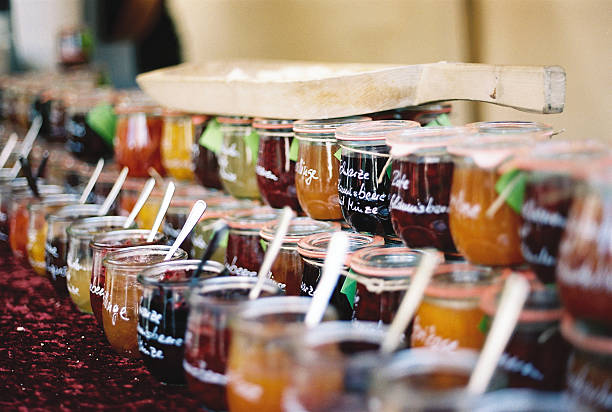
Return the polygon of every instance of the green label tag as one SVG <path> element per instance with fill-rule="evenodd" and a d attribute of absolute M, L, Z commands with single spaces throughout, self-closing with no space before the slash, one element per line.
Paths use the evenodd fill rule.
<path fill-rule="evenodd" d="M 221 127 L 219 123 L 216 118 L 209 121 L 205 130 L 202 134 L 199 140 L 199 144 L 209 150 L 216 154 L 218 154 L 222 144 L 223 136 L 221 131 Z"/>
<path fill-rule="evenodd" d="M 388 166 L 387 167 L 386 172 L 389 179 L 391 179 L 392 172 L 392 168 L 393 162 L 390 162 Z"/>
<path fill-rule="evenodd" d="M 260 239 L 260 245 L 262 248 L 265 253 L 267 250 L 268 245 L 266 241 L 264 239 Z"/>
<path fill-rule="evenodd" d="M 350 277 L 346 277 L 341 289 L 341 293 L 345 294 L 350 304 L 351 308 L 353 308 L 357 285 L 357 281 Z M 349 270 L 349 273 L 355 273 L 351 270 Z"/>
<path fill-rule="evenodd" d="M 250 134 L 245 136 L 244 139 L 247 146 L 250 150 L 252 155 L 252 159 L 255 160 L 258 158 L 259 140 L 260 138 L 258 134 L 254 129 Z"/>
<path fill-rule="evenodd" d="M 220 240 L 218 248 L 221 249 L 226 248 L 228 243 L 229 235 L 229 231 L 226 231 L 226 232 L 222 239 Z M 208 240 L 208 244 L 211 241 L 215 233 L 215 231 L 212 231 L 209 239 Z"/>
<path fill-rule="evenodd" d="M 289 157 L 291 161 L 297 162 L 298 158 L 298 155 L 299 143 L 298 139 L 294 137 L 291 143 Z"/>
<path fill-rule="evenodd" d="M 452 126 L 452 124 L 449 117 L 446 113 L 441 113 L 443 114 L 438 115 L 435 119 L 428 123 L 425 127 L 449 126 Z"/>
<path fill-rule="evenodd" d="M 489 316 L 485 314 L 477 326 L 477 329 L 482 333 L 486 335 L 488 332 L 490 326 L 490 322 L 491 320 Z"/>
<path fill-rule="evenodd" d="M 87 113 L 86 120 L 87 125 L 99 135 L 100 135 L 107 144 L 112 147 L 115 135 L 116 125 L 116 115 L 113 106 L 108 104 L 101 104 L 96 106 Z"/>
<path fill-rule="evenodd" d="M 498 194 L 500 194 L 504 191 L 510 190 L 510 191 L 505 200 L 508 205 L 517 213 L 520 214 L 523 205 L 527 176 L 525 172 L 515 169 L 503 174 L 495 184 L 495 188 Z"/>
<path fill-rule="evenodd" d="M 334 157 L 339 161 L 341 161 L 341 153 L 342 149 L 340 148 L 334 153 Z"/>

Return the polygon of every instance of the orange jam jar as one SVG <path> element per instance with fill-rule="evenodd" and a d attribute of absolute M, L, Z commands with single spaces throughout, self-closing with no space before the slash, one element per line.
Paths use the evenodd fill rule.
<path fill-rule="evenodd" d="M 485 314 L 479 306 L 481 294 L 497 281 L 498 274 L 490 268 L 473 266 L 465 263 L 453 264 L 443 265 L 438 268 L 425 292 L 424 297 L 415 317 L 411 339 L 411 347 L 431 347 L 439 350 L 454 351 L 460 348 L 480 350 L 483 345 L 486 335 L 479 328 Z"/>
<path fill-rule="evenodd" d="M 194 133 L 194 128 L 191 115 L 180 112 L 164 110 L 162 135 L 161 140 L 161 156 L 162 164 L 169 176 L 179 180 L 194 180 L 194 165 L 192 160 L 195 142 Z"/>
<path fill-rule="evenodd" d="M 342 125 L 372 120 L 368 117 L 358 116 L 352 117 L 321 120 L 300 120 L 295 122 L 293 128 L 295 137 L 299 142 L 295 181 L 298 200 L 302 209 L 310 218 L 318 220 L 339 220 L 343 218 L 338 192 L 339 172 L 340 161 L 334 156 L 339 148 L 335 135 L 335 130 Z"/>

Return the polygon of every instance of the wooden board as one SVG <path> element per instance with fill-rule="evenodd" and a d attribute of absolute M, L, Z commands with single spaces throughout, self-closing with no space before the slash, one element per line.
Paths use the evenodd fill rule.
<path fill-rule="evenodd" d="M 564 109 L 566 76 L 564 70 L 557 66 L 502 66 L 445 62 L 405 66 L 393 65 L 329 63 L 253 60 L 211 61 L 200 65 L 184 64 L 138 75 L 137 81 L 141 88 L 163 106 L 193 113 L 257 116 L 273 118 L 302 119 L 329 118 L 368 113 L 440 101 L 471 100 L 487 102 L 536 113 L 560 113 Z"/>

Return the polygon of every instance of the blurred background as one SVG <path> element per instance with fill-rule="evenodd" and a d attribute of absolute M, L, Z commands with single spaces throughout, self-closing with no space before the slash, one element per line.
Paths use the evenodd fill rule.
<path fill-rule="evenodd" d="M 200 62 L 208 59 L 231 58 L 266 58 L 322 61 L 414 64 L 441 61 L 453 61 L 521 65 L 560 65 L 567 71 L 566 107 L 564 113 L 556 115 L 535 115 L 483 103 L 454 102 L 453 122 L 457 124 L 478 120 L 537 120 L 553 124 L 557 130 L 565 127 L 567 138 L 594 138 L 612 141 L 612 116 L 608 115 L 612 100 L 612 1 L 606 0 L 217 0 L 0 0 L 0 72 L 53 68 L 57 63 L 58 32 L 69 27 L 86 27 L 93 45 L 92 62 L 107 71 L 115 87 L 132 87 L 137 73 L 186 61 Z"/>

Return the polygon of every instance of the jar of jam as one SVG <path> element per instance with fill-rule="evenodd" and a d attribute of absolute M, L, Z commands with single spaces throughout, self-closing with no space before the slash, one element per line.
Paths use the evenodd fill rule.
<path fill-rule="evenodd" d="M 559 289 L 564 308 L 576 318 L 593 320 L 612 328 L 612 177 L 609 164 L 599 168 L 595 168 L 584 191 L 575 196 L 569 215 L 564 235 L 561 241 L 556 275 Z"/>
<path fill-rule="evenodd" d="M 298 155 L 298 161 L 296 165 L 296 176 L 295 180 L 298 200 L 301 207 L 310 218 L 318 220 L 339 220 L 343 218 L 338 196 L 339 168 L 339 160 L 334 156 L 338 149 L 337 141 L 335 137 L 335 130 L 344 124 L 369 121 L 370 117 L 357 116 L 353 117 L 319 120 L 301 120 L 294 123 L 294 133 L 299 142 Z"/>
<path fill-rule="evenodd" d="M 524 262 L 520 247 L 519 229 L 521 225 L 520 215 L 504 201 L 497 208 L 498 196 L 496 185 L 502 174 L 499 170 L 499 164 L 521 153 L 528 152 L 538 136 L 524 133 L 498 139 L 492 136 L 479 137 L 471 141 L 449 146 L 447 150 L 453 155 L 454 167 L 449 210 L 449 221 L 452 238 L 459 251 L 473 264 L 499 266 L 518 265 Z"/>
<path fill-rule="evenodd" d="M 219 175 L 219 166 L 216 154 L 214 152 L 199 144 L 199 140 L 208 124 L 209 116 L 201 115 L 194 115 L 192 118 L 192 122 L 194 126 L 195 132 L 194 131 L 196 142 L 194 152 L 195 175 L 197 179 L 204 187 L 212 189 L 223 189 L 223 187 Z"/>
<path fill-rule="evenodd" d="M 560 321 L 562 312 L 558 294 L 555 288 L 544 288 L 541 283 L 532 282 L 532 287 L 524 306 L 519 316 L 518 322 L 499 362 L 499 367 L 506 372 L 507 380 L 507 387 L 516 388 L 528 388 L 545 391 L 562 391 L 565 387 L 565 373 L 570 350 L 568 343 L 563 339 L 560 329 Z M 491 320 L 496 312 L 501 286 L 493 286 L 483 293 L 480 307 Z"/>
<path fill-rule="evenodd" d="M 562 320 L 561 329 L 563 335 L 573 347 L 567 367 L 566 383 L 573 410 L 595 411 L 600 412 L 612 410 L 612 331 L 608 328 L 602 329 L 587 322 L 575 319 L 571 315 L 565 314 Z"/>
<path fill-rule="evenodd" d="M 290 150 L 294 136 L 293 131 L 293 120 L 266 119 L 258 118 L 253 120 L 253 127 L 260 137 L 259 150 L 256 169 L 258 187 L 264 201 L 273 208 L 282 208 L 287 205 L 297 212 L 301 211 L 297 198 L 295 183 L 295 161 L 290 159 Z"/>
<path fill-rule="evenodd" d="M 294 372 L 284 402 L 284 408 L 288 411 L 343 411 L 366 412 L 368 400 L 367 395 L 374 371 L 390 357 L 378 352 L 387 330 L 372 322 L 350 321 L 333 321 L 323 323 L 310 329 L 300 338 L 294 356 Z"/>
<path fill-rule="evenodd" d="M 43 124 L 45 126 L 45 138 L 50 143 L 65 143 L 66 141 L 65 117 L 66 113 L 66 107 L 64 101 L 65 88 L 60 86 L 56 86 L 45 90 L 42 94 L 42 102 L 44 109 Z"/>
<path fill-rule="evenodd" d="M 410 284 L 410 280 L 419 263 L 423 252 L 401 247 L 394 247 L 383 246 L 362 249 L 355 253 L 351 259 L 349 276 L 356 284 L 353 312 L 353 318 L 358 320 L 376 322 L 380 325 L 391 323 L 404 295 Z M 411 325 L 406 332 L 407 337 L 410 337 Z"/>
<path fill-rule="evenodd" d="M 66 231 L 68 235 L 67 270 L 66 277 L 67 289 L 72 300 L 77 309 L 85 313 L 93 313 L 92 310 L 89 291 L 92 271 L 92 251 L 89 244 L 95 235 L 102 232 L 121 229 L 127 218 L 122 216 L 103 216 L 80 219 L 75 221 L 68 227 Z"/>
<path fill-rule="evenodd" d="M 189 309 L 188 301 L 193 288 L 200 288 L 205 280 L 216 276 L 223 271 L 223 266 L 216 262 L 206 262 L 201 273 L 198 278 L 191 278 L 201 262 L 197 260 L 182 260 L 155 264 L 138 275 L 137 280 L 142 290 L 142 296 L 138 312 L 137 338 L 139 351 L 147 368 L 155 378 L 166 384 L 186 384 L 185 375 L 183 371 L 184 345 Z"/>
<path fill-rule="evenodd" d="M 305 217 L 299 217 L 293 219 L 290 223 L 287 233 L 284 239 L 280 250 L 271 267 L 271 278 L 275 280 L 285 292 L 288 296 L 299 296 L 302 282 L 303 266 L 303 261 L 298 251 L 298 242 L 307 236 L 318 233 L 329 232 L 340 230 L 340 225 L 336 222 L 330 222 L 318 221 Z M 261 229 L 260 234 L 263 244 L 269 246 L 275 236 L 278 226 L 278 222 L 270 222 Z"/>
<path fill-rule="evenodd" d="M 65 127 L 67 135 L 66 150 L 71 153 L 79 160 L 90 163 L 95 163 L 101 158 L 109 159 L 113 157 L 113 150 L 112 141 L 108 141 L 90 126 L 87 120 L 87 116 L 89 111 L 98 105 L 104 103 L 108 104 L 112 103 L 113 96 L 111 90 L 100 89 L 86 93 L 78 92 L 68 94 L 66 98 L 66 122 Z"/>
<path fill-rule="evenodd" d="M 252 149 L 254 144 L 252 141 L 247 142 L 251 137 L 254 132 L 251 126 L 251 119 L 247 117 L 218 117 L 217 120 L 220 124 L 223 137 L 221 147 L 217 156 L 219 165 L 219 175 L 224 188 L 229 194 L 237 198 L 241 198 L 256 199 L 260 198 L 255 168 L 257 163 L 257 151 Z"/>
<path fill-rule="evenodd" d="M 238 311 L 240 305 L 248 300 L 248 294 L 258 280 L 254 278 L 240 276 L 221 277 L 204 280 L 190 295 L 189 300 L 190 311 L 187 320 L 187 331 L 185 335 L 185 346 L 183 366 L 187 383 L 191 392 L 201 403 L 206 410 L 228 410 L 226 395 L 226 387 L 228 378 L 226 374 L 227 364 L 232 337 L 230 323 Z M 283 294 L 277 284 L 270 280 L 265 280 L 259 299 L 267 299 L 271 296 L 277 296 Z"/>
<path fill-rule="evenodd" d="M 251 212 L 243 212 L 232 215 L 225 219 L 229 227 L 229 234 L 226 252 L 226 265 L 231 275 L 240 276 L 257 276 L 265 254 L 259 235 L 260 230 L 268 223 L 278 220 L 278 212 L 271 210 L 259 210 Z"/>
<path fill-rule="evenodd" d="M 167 241 L 166 237 L 161 233 L 156 233 L 152 242 L 146 241 L 150 232 L 148 229 L 127 229 L 123 230 L 115 230 L 98 234 L 94 236 L 90 243 L 90 247 L 92 251 L 92 266 L 89 292 L 92 311 L 100 327 L 103 327 L 102 318 L 102 314 L 105 300 L 108 300 L 108 293 L 105 293 L 105 288 L 106 270 L 102 263 L 107 253 L 117 250 L 129 247 L 152 245 L 164 245 Z"/>
<path fill-rule="evenodd" d="M 162 232 L 167 236 L 167 244 L 172 245 L 176 239 L 185 223 L 191 209 L 196 202 L 196 199 L 178 198 L 174 198 L 171 203 L 166 213 L 162 226 Z M 193 246 L 192 239 L 192 233 L 190 233 L 179 247 L 184 250 L 191 258 Z M 205 199 L 208 206 L 209 204 L 209 199 Z"/>
<path fill-rule="evenodd" d="M 31 267 L 38 275 L 44 276 L 46 272 L 45 259 L 45 246 L 48 229 L 46 218 L 48 214 L 56 211 L 67 205 L 78 203 L 80 196 L 75 194 L 58 194 L 46 196 L 41 202 L 28 204 L 28 211 L 29 215 L 28 230 L 27 256 Z"/>
<path fill-rule="evenodd" d="M 58 296 L 63 297 L 69 297 L 66 280 L 68 271 L 67 263 L 68 241 L 67 228 L 76 220 L 87 217 L 91 217 L 97 214 L 99 206 L 97 205 L 84 204 L 86 205 L 74 205 L 66 206 L 56 212 L 51 213 L 47 217 L 47 225 L 48 229 L 46 237 L 45 250 L 45 260 L 46 276 L 51 282 Z"/>
<path fill-rule="evenodd" d="M 391 154 L 394 158 L 392 167 L 390 187 L 390 204 L 391 218 L 395 231 L 408 247 L 433 247 L 449 255 L 453 255 L 457 253 L 449 227 L 449 209 L 451 186 L 453 175 L 453 159 L 446 149 L 448 145 L 474 135 L 473 130 L 463 127 L 429 127 L 418 129 L 409 129 L 390 134 L 387 138 L 387 142 L 391 147 Z"/>
<path fill-rule="evenodd" d="M 227 365 L 227 399 L 229 410 L 236 412 L 265 411 L 274 412 L 282 410 L 282 403 L 294 372 L 291 361 L 299 335 L 305 330 L 304 319 L 311 302 L 311 298 L 291 296 L 292 297 L 271 297 L 247 302 L 242 305 L 231 326 L 231 340 Z M 328 306 L 323 321 L 335 320 L 334 310 Z"/>
<path fill-rule="evenodd" d="M 194 135 L 194 127 L 190 115 L 180 112 L 165 110 L 164 114 L 161 146 L 162 164 L 170 177 L 181 180 L 193 180 L 194 176 L 194 166 L 192 160 L 193 147 L 195 142 Z"/>
<path fill-rule="evenodd" d="M 300 296 L 313 296 L 321 276 L 324 262 L 333 233 L 329 232 L 314 234 L 303 238 L 298 241 L 298 252 L 303 260 L 303 271 L 300 288 Z M 375 246 L 381 246 L 385 243 L 383 237 L 357 233 L 347 232 L 349 245 L 344 270 L 347 270 L 353 254 L 362 249 Z M 334 307 L 338 314 L 340 320 L 350 320 L 353 316 L 353 310 L 352 305 L 346 294 L 342 293 L 342 289 L 346 279 L 345 275 L 340 275 L 334 291 L 330 300 L 330 304 Z"/>
<path fill-rule="evenodd" d="M 148 169 L 153 168 L 162 175 L 166 174 L 161 159 L 161 139 L 163 124 L 160 109 L 151 102 L 142 97 L 121 102 L 116 108 L 117 118 L 116 134 L 114 145 L 115 159 L 120 167 L 129 166 L 129 176 L 140 177 L 149 177 Z"/>
<path fill-rule="evenodd" d="M 339 127 L 336 131 L 335 136 L 341 148 L 341 158 L 339 172 L 338 192 L 342 213 L 346 222 L 356 231 L 382 235 L 393 235 L 389 206 L 390 175 L 386 171 L 389 161 L 389 148 L 385 141 L 386 136 L 391 133 L 406 129 L 419 127 L 419 123 L 399 120 L 388 120 L 359 123 Z"/>
<path fill-rule="evenodd" d="M 437 103 L 415 106 L 410 106 L 392 110 L 368 114 L 373 120 L 408 120 L 418 122 L 421 126 L 425 126 L 434 121 L 443 114 L 450 115 L 452 110 L 452 105 L 448 103 Z"/>
<path fill-rule="evenodd" d="M 142 289 L 137 280 L 137 275 L 153 265 L 164 261 L 165 255 L 170 251 L 170 246 L 151 245 L 125 248 L 108 253 L 103 260 L 103 264 L 106 270 L 105 289 L 105 294 L 108 293 L 108 298 L 104 303 L 102 316 L 105 335 L 112 348 L 120 355 L 131 358 L 137 358 L 141 356 L 138 347 L 137 333 L 139 305 L 142 297 Z M 185 252 L 179 248 L 169 260 L 184 260 L 187 256 Z"/>
<path fill-rule="evenodd" d="M 499 273 L 490 268 L 473 266 L 466 263 L 453 263 L 439 266 L 436 270 L 426 290 L 422 301 L 415 316 L 411 338 L 411 347 L 429 347 L 437 350 L 454 351 L 461 348 L 480 350 L 485 342 L 486 332 L 482 327 L 483 318 L 485 314 L 480 307 L 480 299 L 482 294 L 498 280 Z"/>

